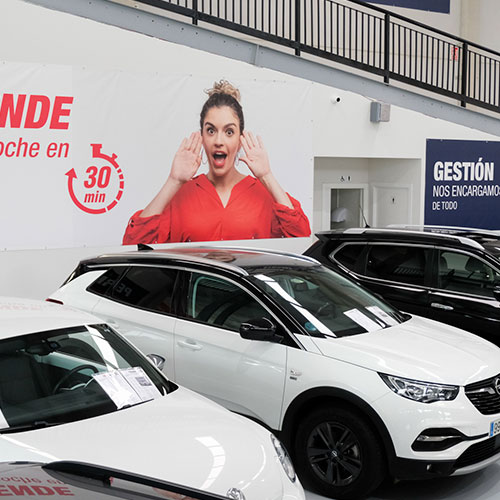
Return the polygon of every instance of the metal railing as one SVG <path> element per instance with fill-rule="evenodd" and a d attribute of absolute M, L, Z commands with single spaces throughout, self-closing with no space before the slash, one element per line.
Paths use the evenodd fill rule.
<path fill-rule="evenodd" d="M 203 22 L 229 29 L 293 49 L 296 55 L 306 53 L 347 65 L 381 76 L 385 83 L 395 80 L 455 99 L 465 107 L 467 103 L 500 113 L 500 53 L 494 51 L 381 8 L 369 5 L 359 0 L 134 0 L 138 4 L 148 5 L 190 17 L 194 25 Z"/>

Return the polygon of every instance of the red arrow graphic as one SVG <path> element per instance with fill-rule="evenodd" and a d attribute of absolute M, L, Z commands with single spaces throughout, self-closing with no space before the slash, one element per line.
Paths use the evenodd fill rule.
<path fill-rule="evenodd" d="M 74 192 L 73 185 L 73 180 L 77 178 L 76 171 L 72 169 L 66 173 L 68 177 L 68 190 L 71 198 L 77 207 L 86 212 L 92 214 L 101 214 L 107 211 L 106 207 L 98 209 L 92 209 L 85 206 L 78 200 Z"/>

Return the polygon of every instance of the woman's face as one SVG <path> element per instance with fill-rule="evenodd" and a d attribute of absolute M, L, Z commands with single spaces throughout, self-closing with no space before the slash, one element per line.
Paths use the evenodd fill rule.
<path fill-rule="evenodd" d="M 207 155 L 210 172 L 217 176 L 223 176 L 234 167 L 235 159 L 237 153 L 240 147 L 240 126 L 238 118 L 234 111 L 228 106 L 221 107 L 213 107 L 208 110 L 203 123 L 202 136 L 203 146 Z"/>

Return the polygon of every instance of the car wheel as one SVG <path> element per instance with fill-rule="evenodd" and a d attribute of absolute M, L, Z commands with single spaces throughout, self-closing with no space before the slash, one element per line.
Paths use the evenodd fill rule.
<path fill-rule="evenodd" d="M 384 478 L 386 469 L 382 446 L 377 436 L 367 421 L 359 414 L 346 408 L 320 408 L 307 415 L 299 425 L 295 443 L 295 459 L 299 475 L 304 484 L 327 496 L 340 500 L 364 497 L 378 486 Z"/>

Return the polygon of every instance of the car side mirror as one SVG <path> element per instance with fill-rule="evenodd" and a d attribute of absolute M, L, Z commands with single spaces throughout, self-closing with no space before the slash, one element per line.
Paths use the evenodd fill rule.
<path fill-rule="evenodd" d="M 498 286 L 496 286 L 493 290 L 493 292 L 494 298 L 498 301 L 500 301 L 500 287 Z"/>
<path fill-rule="evenodd" d="M 165 364 L 165 358 L 157 354 L 149 354 L 146 356 L 151 363 L 159 370 L 162 371 Z"/>
<path fill-rule="evenodd" d="M 262 317 L 262 318 L 251 319 L 241 324 L 239 330 L 240 336 L 245 339 L 249 340 L 278 342 L 282 340 L 282 337 L 276 334 L 276 326 L 267 318 Z"/>

